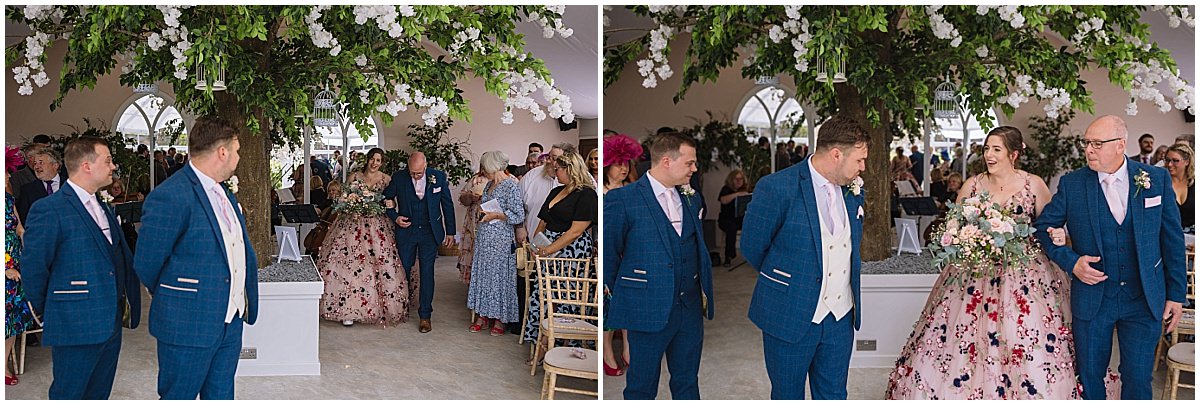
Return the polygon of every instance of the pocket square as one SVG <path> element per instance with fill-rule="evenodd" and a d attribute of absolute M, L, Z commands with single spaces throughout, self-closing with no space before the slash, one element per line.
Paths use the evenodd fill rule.
<path fill-rule="evenodd" d="M 1144 208 L 1150 208 L 1155 207 L 1161 205 L 1161 196 L 1157 196 L 1153 197 L 1149 197 L 1144 200 Z"/>
<path fill-rule="evenodd" d="M 441 191 L 441 187 L 435 187 L 434 189 L 433 187 L 432 193 L 439 193 Z"/>
<path fill-rule="evenodd" d="M 857 218 L 860 219 L 864 216 L 864 211 L 861 205 L 858 208 Z"/>

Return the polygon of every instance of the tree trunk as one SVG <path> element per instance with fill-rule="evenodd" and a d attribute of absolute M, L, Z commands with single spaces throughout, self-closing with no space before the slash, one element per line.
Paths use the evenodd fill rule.
<path fill-rule="evenodd" d="M 891 208 L 892 186 L 889 171 L 889 151 L 892 138 L 889 115 L 884 108 L 881 101 L 875 101 L 875 108 L 881 113 L 881 121 L 878 126 L 871 126 L 867 117 L 866 102 L 855 87 L 839 84 L 837 88 L 839 113 L 853 119 L 869 132 L 871 140 L 869 146 L 866 170 L 861 176 L 864 180 L 865 198 L 863 236 L 860 250 L 862 261 L 866 262 L 883 260 L 891 256 L 891 242 L 893 233 L 891 229 Z"/>
<path fill-rule="evenodd" d="M 239 179 L 239 190 L 236 197 L 242 206 L 251 244 L 255 251 L 260 267 L 267 265 L 270 261 L 270 256 L 276 253 L 276 246 L 272 238 L 270 183 L 270 156 L 271 146 L 269 136 L 251 133 L 246 123 L 247 119 L 234 95 L 223 92 L 215 92 L 217 115 L 229 121 L 238 132 L 240 161 L 234 173 Z M 255 109 L 252 113 L 262 125 L 266 125 L 265 115 L 261 109 Z"/>

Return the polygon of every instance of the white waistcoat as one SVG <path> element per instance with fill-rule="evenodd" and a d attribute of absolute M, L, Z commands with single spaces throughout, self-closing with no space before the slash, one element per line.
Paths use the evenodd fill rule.
<path fill-rule="evenodd" d="M 853 308 L 854 297 L 851 286 L 850 263 L 852 251 L 851 230 L 848 221 L 848 213 L 842 216 L 843 225 L 838 235 L 834 235 L 829 232 L 823 215 L 817 215 L 820 220 L 822 261 L 823 265 L 821 289 L 814 315 L 812 319 L 812 323 L 819 323 L 831 312 L 838 321 Z"/>

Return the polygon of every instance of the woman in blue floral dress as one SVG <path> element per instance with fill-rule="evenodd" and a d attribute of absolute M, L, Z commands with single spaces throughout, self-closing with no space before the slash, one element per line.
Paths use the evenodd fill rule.
<path fill-rule="evenodd" d="M 467 307 L 479 315 L 477 322 L 468 327 L 472 334 L 488 327 L 488 321 L 494 321 L 490 333 L 493 337 L 505 334 L 505 324 L 520 320 L 516 287 L 516 259 L 514 245 L 515 238 L 514 226 L 524 224 L 524 209 L 520 188 L 515 178 L 505 172 L 509 158 L 501 151 L 491 151 L 483 154 L 480 161 L 481 170 L 489 180 L 486 184 L 480 200 L 481 204 L 496 200 L 502 211 L 490 211 L 480 208 L 475 234 L 472 266 L 467 301 Z"/>
<path fill-rule="evenodd" d="M 34 324 L 34 317 L 21 286 L 20 277 L 19 259 L 21 250 L 21 238 L 23 230 L 15 211 L 15 199 L 11 193 L 11 185 L 9 181 L 9 175 L 6 170 L 5 214 L 6 218 L 5 234 L 6 268 L 5 272 L 6 298 L 5 310 L 6 318 L 6 359 L 10 356 L 16 337 L 20 335 L 25 331 L 32 328 Z M 6 385 L 16 385 L 19 381 L 9 368 L 6 360 L 5 374 Z"/>

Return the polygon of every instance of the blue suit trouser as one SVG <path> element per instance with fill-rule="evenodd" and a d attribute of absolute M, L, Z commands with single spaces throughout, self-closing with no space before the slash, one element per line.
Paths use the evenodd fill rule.
<path fill-rule="evenodd" d="M 662 330 L 655 332 L 628 331 L 630 362 L 623 395 L 626 400 L 654 399 L 657 397 L 662 360 L 665 355 L 670 377 L 669 385 L 672 400 L 699 400 L 698 375 L 702 354 L 704 321 L 698 300 L 694 305 L 686 306 L 676 301 L 673 306 L 666 326 Z"/>
<path fill-rule="evenodd" d="M 764 333 L 764 349 L 766 366 L 771 383 L 771 400 L 805 400 L 805 384 L 807 379 L 814 400 L 847 400 L 847 387 L 848 371 L 854 335 L 852 320 L 852 314 L 848 313 L 839 320 L 835 320 L 832 314 L 828 315 L 818 324 L 811 325 L 808 329 L 807 335 L 795 343 L 790 343 Z"/>
<path fill-rule="evenodd" d="M 241 316 L 235 316 L 231 322 L 224 325 L 224 332 L 215 345 L 208 347 L 196 347 L 175 345 L 158 342 L 159 373 L 158 378 L 158 394 L 162 400 L 193 400 L 198 397 L 204 400 L 234 400 L 234 380 L 242 343 L 243 322 Z"/>
<path fill-rule="evenodd" d="M 1152 384 L 1155 351 L 1158 340 L 1162 333 L 1162 325 L 1158 316 L 1151 314 L 1144 297 L 1130 298 L 1123 292 L 1119 292 L 1114 296 L 1104 297 L 1100 308 L 1092 320 L 1084 320 L 1074 316 L 1072 328 L 1074 333 L 1078 372 L 1083 388 L 1083 398 L 1090 400 L 1106 400 L 1106 393 L 1104 381 L 1111 358 L 1113 334 L 1115 328 L 1120 354 L 1120 362 L 1118 369 L 1121 375 L 1121 400 L 1152 400 Z"/>
<path fill-rule="evenodd" d="M 48 398 L 52 400 L 105 400 L 109 399 L 115 377 L 122 341 L 121 330 L 119 326 L 113 335 L 103 343 L 88 345 L 52 346 L 51 350 L 53 363 L 53 379 L 49 389 Z"/>
<path fill-rule="evenodd" d="M 434 263 L 438 253 L 438 248 L 440 241 L 437 241 L 430 226 L 413 224 L 409 229 L 411 230 L 408 237 L 401 237 L 398 232 L 396 236 L 398 251 L 402 264 L 405 268 L 407 277 L 411 280 L 411 271 L 419 256 L 420 285 L 419 298 L 420 302 L 418 312 L 420 319 L 430 319 L 433 311 L 432 306 L 434 291 Z"/>

